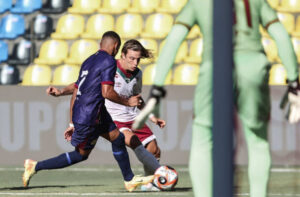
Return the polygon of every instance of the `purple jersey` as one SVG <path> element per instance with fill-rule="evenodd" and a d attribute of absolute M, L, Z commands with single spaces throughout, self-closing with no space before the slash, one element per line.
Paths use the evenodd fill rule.
<path fill-rule="evenodd" d="M 107 110 L 103 110 L 105 107 L 104 103 L 104 99 L 102 95 L 102 84 L 114 84 L 114 77 L 117 69 L 116 64 L 115 58 L 106 52 L 101 50 L 91 56 L 82 64 L 79 75 L 76 85 L 78 89 L 76 98 L 74 103 L 72 120 L 74 123 L 88 125 L 94 125 L 100 122 L 102 113 L 105 116 L 102 112 Z"/>

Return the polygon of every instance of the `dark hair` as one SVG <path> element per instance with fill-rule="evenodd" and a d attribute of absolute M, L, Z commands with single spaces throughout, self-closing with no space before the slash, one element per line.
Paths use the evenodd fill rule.
<path fill-rule="evenodd" d="M 122 54 L 123 52 L 126 56 L 128 50 L 139 51 L 141 52 L 141 58 L 152 58 L 153 56 L 152 52 L 148 49 L 144 48 L 142 44 L 137 40 L 133 39 L 131 39 L 127 41 L 124 44 L 124 45 L 122 49 Z"/>
<path fill-rule="evenodd" d="M 112 31 L 108 31 L 104 33 L 102 37 L 102 41 L 103 40 L 107 38 L 110 38 L 119 43 L 119 46 L 121 44 L 121 40 L 120 37 L 116 32 Z"/>

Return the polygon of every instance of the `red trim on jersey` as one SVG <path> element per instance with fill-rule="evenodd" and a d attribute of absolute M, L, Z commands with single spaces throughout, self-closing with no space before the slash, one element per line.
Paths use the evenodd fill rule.
<path fill-rule="evenodd" d="M 126 70 L 122 68 L 120 63 L 118 59 L 117 61 L 117 67 L 124 73 L 127 78 L 128 78 L 132 77 L 132 73 L 127 72 Z"/>
<path fill-rule="evenodd" d="M 105 81 L 101 82 L 101 84 L 114 85 L 114 82 L 110 81 Z"/>
<path fill-rule="evenodd" d="M 249 0 L 244 0 L 245 9 L 247 18 L 247 23 L 249 27 L 252 27 L 251 14 Z"/>
<path fill-rule="evenodd" d="M 77 90 L 78 88 L 78 86 L 75 82 L 74 86 Z"/>

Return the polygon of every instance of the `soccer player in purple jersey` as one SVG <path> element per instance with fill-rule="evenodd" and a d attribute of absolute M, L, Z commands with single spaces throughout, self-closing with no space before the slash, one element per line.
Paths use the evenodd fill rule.
<path fill-rule="evenodd" d="M 83 161 L 87 159 L 95 145 L 99 136 L 103 137 L 112 143 L 113 154 L 119 165 L 124 179 L 125 187 L 130 192 L 140 185 L 149 183 L 153 180 L 153 176 L 141 177 L 134 175 L 131 169 L 129 159 L 124 140 L 124 134 L 120 133 L 106 109 L 104 102 L 105 98 L 117 103 L 128 106 L 135 106 L 139 105 L 140 95 L 134 96 L 127 99 L 120 97 L 114 90 L 114 78 L 116 71 L 116 62 L 114 58 L 118 51 L 121 43 L 119 35 L 112 31 L 108 31 L 103 36 L 100 43 L 100 50 L 91 56 L 82 64 L 78 79 L 76 83 L 77 88 L 72 95 L 70 112 L 72 119 L 72 123 L 75 127 L 70 127 L 64 132 L 67 139 L 71 140 L 71 144 L 75 147 L 74 151 L 65 153 L 49 159 L 41 161 L 35 161 L 30 159 L 26 159 L 24 164 L 25 170 L 23 174 L 23 181 L 24 187 L 28 187 L 31 177 L 40 170 L 64 168 Z"/>

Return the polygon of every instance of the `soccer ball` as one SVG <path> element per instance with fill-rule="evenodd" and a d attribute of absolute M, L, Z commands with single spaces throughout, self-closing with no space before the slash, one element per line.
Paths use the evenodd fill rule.
<path fill-rule="evenodd" d="M 161 190 L 171 190 L 174 188 L 178 181 L 178 174 L 175 169 L 169 166 L 161 166 L 156 170 L 154 174 L 154 178 L 153 182 L 154 186 L 155 186 Z"/>

